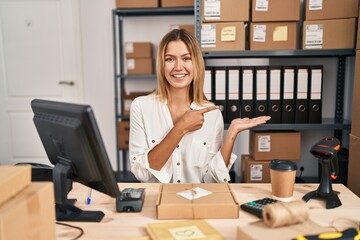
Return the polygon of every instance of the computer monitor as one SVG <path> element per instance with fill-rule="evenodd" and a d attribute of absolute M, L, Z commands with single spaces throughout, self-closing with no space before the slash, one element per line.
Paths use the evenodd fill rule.
<path fill-rule="evenodd" d="M 60 221 L 84 221 L 99 222 L 103 218 L 104 213 L 100 211 L 84 211 L 75 206 L 73 200 L 67 198 L 68 193 L 72 188 L 72 182 L 76 181 L 110 196 L 116 198 L 120 196 L 120 192 L 99 130 L 95 118 L 93 110 L 90 106 L 77 104 L 51 101 L 38 99 L 33 99 L 31 105 L 34 115 L 33 120 L 49 160 L 54 165 L 53 175 L 56 209 L 56 218 Z"/>

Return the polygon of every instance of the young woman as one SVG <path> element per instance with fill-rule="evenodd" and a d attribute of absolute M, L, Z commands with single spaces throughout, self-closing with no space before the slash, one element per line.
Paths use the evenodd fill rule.
<path fill-rule="evenodd" d="M 205 69 L 201 50 L 195 37 L 184 29 L 174 29 L 165 35 L 159 45 L 157 60 L 157 80 L 158 88 L 153 94 L 136 98 L 131 104 L 130 117 L 130 130 L 129 147 L 131 171 L 140 182 L 185 183 L 220 182 L 230 181 L 229 171 L 237 157 L 232 151 L 237 134 L 242 131 L 264 123 L 271 118 L 267 116 L 250 119 L 236 119 L 232 121 L 224 138 L 224 125 L 222 115 L 217 106 L 207 100 L 203 92 L 204 77 Z"/>

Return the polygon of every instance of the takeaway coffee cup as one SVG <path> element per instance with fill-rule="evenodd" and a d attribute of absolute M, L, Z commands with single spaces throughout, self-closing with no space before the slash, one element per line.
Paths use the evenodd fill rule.
<path fill-rule="evenodd" d="M 296 163 L 288 160 L 271 160 L 269 166 L 270 170 L 271 186 L 273 198 L 278 199 L 282 201 L 289 201 L 292 199 L 297 167 Z"/>

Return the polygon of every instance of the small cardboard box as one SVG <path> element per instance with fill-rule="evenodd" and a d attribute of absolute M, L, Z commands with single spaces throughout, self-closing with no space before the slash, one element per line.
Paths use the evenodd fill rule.
<path fill-rule="evenodd" d="M 194 0 L 162 0 L 160 1 L 160 5 L 162 8 L 175 7 L 194 7 Z"/>
<path fill-rule="evenodd" d="M 254 160 L 271 160 L 275 159 L 284 160 L 300 160 L 301 156 L 301 136 L 300 132 L 294 131 L 255 131 L 251 130 L 250 132 L 249 151 Z"/>
<path fill-rule="evenodd" d="M 142 96 L 144 96 L 149 94 L 152 92 L 131 92 L 128 94 L 123 90 L 121 94 L 122 94 L 123 103 L 122 101 L 123 107 L 123 115 L 130 115 L 130 109 L 132 101 L 137 97 Z"/>
<path fill-rule="evenodd" d="M 118 144 L 120 149 L 128 149 L 129 147 L 129 136 L 130 126 L 129 121 L 121 121 L 119 122 L 118 123 Z"/>
<path fill-rule="evenodd" d="M 203 51 L 221 51 L 234 50 L 232 51 L 241 50 L 245 50 L 245 26 L 244 22 L 226 22 L 224 23 L 212 23 L 202 24 L 201 35 L 201 46 Z"/>
<path fill-rule="evenodd" d="M 220 1 L 206 0 L 202 0 L 202 20 L 205 24 L 205 22 L 245 22 L 249 21 L 250 11 L 250 0 L 232 0 Z"/>
<path fill-rule="evenodd" d="M 158 8 L 159 6 L 158 0 L 116 0 L 116 8 Z"/>
<path fill-rule="evenodd" d="M 304 21 L 303 26 L 303 43 L 302 47 L 304 50 L 309 49 L 350 49 L 355 47 L 356 18 L 349 18 L 347 19 L 321 20 Z"/>
<path fill-rule="evenodd" d="M 360 197 L 360 186 L 359 181 L 360 163 L 359 158 L 360 160 L 360 137 L 353 134 L 350 134 L 349 155 L 348 176 L 348 182 L 347 187 L 359 197 Z"/>
<path fill-rule="evenodd" d="M 305 11 L 305 20 L 318 20 L 333 19 L 354 18 L 358 17 L 359 1 L 357 0 L 340 0 L 342 1 L 337 0 L 315 1 L 306 0 Z"/>
<path fill-rule="evenodd" d="M 126 60 L 126 65 L 127 73 L 128 75 L 135 74 L 152 74 L 154 73 L 153 64 L 153 59 L 151 58 L 131 58 Z"/>
<path fill-rule="evenodd" d="M 297 50 L 297 22 L 263 22 L 261 23 L 250 23 L 250 50 Z"/>
<path fill-rule="evenodd" d="M 300 21 L 300 0 L 274 0 L 268 1 L 256 0 L 252 0 L 252 22 L 264 22 L 287 21 Z"/>
<path fill-rule="evenodd" d="M 7 201 L 21 191 L 31 183 L 31 166 L 29 165 L 25 165 L 21 166 L 0 166 L 0 205 Z"/>
<path fill-rule="evenodd" d="M 150 42 L 126 42 L 125 45 L 125 55 L 127 59 L 136 58 L 152 58 L 153 56 L 153 44 Z"/>
<path fill-rule="evenodd" d="M 54 189 L 52 182 L 33 182 L 25 188 L 14 197 L 0 206 L 0 240 L 26 239 L 47 240 L 56 239 L 55 216 Z"/>
<path fill-rule="evenodd" d="M 242 155 L 241 158 L 241 163 L 242 169 L 241 167 L 242 177 L 242 182 L 247 183 L 270 183 L 270 172 L 269 165 L 270 161 L 258 161 L 260 160 L 255 161 L 250 155 Z"/>
<path fill-rule="evenodd" d="M 191 184 L 171 184 L 162 184 L 158 197 L 156 205 L 157 215 L 157 219 L 209 219 L 232 218 L 239 218 L 239 205 L 228 183 L 213 183 Z M 182 192 L 187 191 L 194 198 L 189 199 L 177 194 Z M 196 198 L 199 193 L 200 196 L 202 191 L 209 191 L 210 194 L 202 197 Z"/>

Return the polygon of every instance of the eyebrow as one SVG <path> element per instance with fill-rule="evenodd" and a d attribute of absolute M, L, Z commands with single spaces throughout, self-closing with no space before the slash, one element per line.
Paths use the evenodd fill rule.
<path fill-rule="evenodd" d="M 191 53 L 184 53 L 186 54 L 182 54 L 181 57 L 183 57 L 189 55 L 191 56 Z M 175 55 L 167 53 L 166 52 L 165 57 L 168 56 L 175 56 Z"/>

